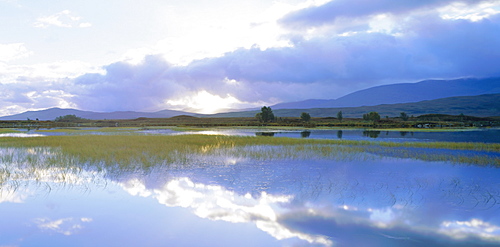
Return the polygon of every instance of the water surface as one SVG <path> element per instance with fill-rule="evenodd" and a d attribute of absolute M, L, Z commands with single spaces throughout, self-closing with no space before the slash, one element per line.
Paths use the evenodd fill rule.
<path fill-rule="evenodd" d="M 99 128 L 81 128 L 77 129 L 54 129 L 58 131 L 42 129 L 32 129 L 19 134 L 3 134 L 3 136 L 16 135 L 24 135 L 28 136 L 43 135 L 86 135 L 90 134 L 95 135 L 137 134 L 152 135 L 177 135 L 194 134 L 217 135 L 252 136 L 286 137 L 299 138 L 327 139 L 360 140 L 380 141 L 403 142 L 471 142 L 500 143 L 500 129 L 494 128 L 459 129 L 455 130 L 445 129 L 440 130 L 404 131 L 382 131 L 370 129 L 290 129 L 284 130 L 274 129 L 232 128 L 208 128 L 207 130 L 189 131 L 180 131 L 168 128 L 162 129 L 137 129 L 131 128 L 127 131 L 121 130 L 113 131 L 109 128 L 104 132 Z"/>
<path fill-rule="evenodd" d="M 500 169 L 488 166 L 475 166 L 445 162 L 432 162 L 409 158 L 396 158 L 377 154 L 367 153 L 349 158 L 332 158 L 304 156 L 300 158 L 259 159 L 227 152 L 206 156 L 195 155 L 186 163 L 147 166 L 105 166 L 91 163 L 81 164 L 68 158 L 61 163 L 51 163 L 44 157 L 35 162 L 25 158 L 31 155 L 46 157 L 57 155 L 57 150 L 43 149 L 2 148 L 0 153 L 4 158 L 0 165 L 0 246 L 419 246 L 496 246 L 500 244 Z"/>
<path fill-rule="evenodd" d="M 164 134 L 168 135 L 181 134 L 235 135 L 244 136 L 264 136 L 283 137 L 302 138 L 325 139 L 363 140 L 368 140 L 401 142 L 405 141 L 458 142 L 473 142 L 496 143 L 500 143 L 500 129 L 484 129 L 442 130 L 424 131 L 381 131 L 369 129 L 313 129 L 291 130 L 250 129 L 214 129 L 203 131 L 184 131 L 180 132 L 169 129 L 161 130 L 143 130 L 137 132 L 147 134 Z"/>

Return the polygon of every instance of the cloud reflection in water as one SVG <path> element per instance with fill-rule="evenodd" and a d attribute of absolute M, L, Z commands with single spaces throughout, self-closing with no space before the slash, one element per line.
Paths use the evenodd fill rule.
<path fill-rule="evenodd" d="M 491 243 L 500 242 L 500 227 L 494 224 L 475 219 L 471 219 L 467 221 L 443 220 L 422 217 L 421 212 L 412 207 L 408 207 L 398 204 L 389 207 L 373 208 L 367 208 L 344 205 L 323 205 L 305 202 L 301 204 L 294 203 L 294 196 L 288 195 L 272 195 L 263 191 L 257 196 L 248 193 L 243 195 L 229 190 L 222 186 L 197 183 L 186 177 L 178 177 L 170 180 L 158 188 L 147 188 L 144 183 L 137 179 L 131 179 L 120 184 L 130 195 L 154 198 L 161 204 L 171 207 L 181 207 L 191 209 L 194 214 L 202 218 L 237 223 L 253 222 L 255 226 L 279 240 L 297 238 L 312 244 L 325 246 L 344 245 L 347 240 L 351 244 L 356 244 L 356 239 L 363 235 L 364 241 L 372 241 L 376 246 L 414 244 L 441 243 L 458 244 L 465 239 L 476 239 L 483 243 Z"/>
<path fill-rule="evenodd" d="M 371 243 L 375 246 L 436 245 L 457 245 L 496 244 L 500 243 L 499 217 L 494 215 L 498 208 L 498 170 L 492 168 L 454 165 L 441 162 L 425 162 L 412 159 L 396 159 L 392 158 L 339 161 L 335 159 L 320 159 L 308 157 L 298 160 L 259 160 L 248 157 L 231 156 L 223 152 L 203 156 L 206 162 L 194 162 L 189 166 L 157 166 L 148 170 L 124 169 L 112 169 L 108 166 L 104 170 L 84 168 L 72 159 L 65 159 L 53 164 L 47 161 L 56 154 L 52 150 L 41 148 L 19 149 L 7 148 L 0 150 L 5 163 L 0 164 L 3 170 L 0 203 L 24 203 L 30 194 L 52 193 L 67 190 L 73 194 L 76 189 L 99 188 L 108 183 L 120 186 L 125 192 L 127 202 L 131 202 L 130 195 L 137 199 L 152 198 L 151 202 L 163 211 L 168 211 L 163 206 L 184 208 L 203 219 L 236 223 L 248 223 L 279 240 L 295 241 L 300 240 L 310 245 L 333 246 L 353 246 Z M 33 215 L 31 222 L 44 232 L 63 235 L 81 233 L 79 229 L 89 222 L 73 215 Z M 26 166 L 24 157 L 39 157 L 31 166 Z M 128 204 L 128 208 L 136 212 L 138 205 Z M 250 151 L 261 152 L 261 148 L 249 147 Z M 25 156 L 19 155 L 22 150 Z M 207 150 L 215 147 L 207 146 Z"/>
<path fill-rule="evenodd" d="M 88 223 L 94 221 L 90 218 L 75 218 L 69 217 L 71 218 L 64 218 L 60 219 L 52 220 L 48 218 L 38 218 L 34 220 L 35 223 L 39 229 L 51 231 L 62 234 L 67 236 L 72 235 L 76 233 L 84 227 L 83 224 Z"/>
<path fill-rule="evenodd" d="M 220 220 L 234 223 L 253 222 L 260 229 L 268 233 L 279 240 L 297 237 L 310 243 L 330 246 L 334 243 L 325 236 L 306 234 L 289 229 L 278 221 L 281 212 L 286 210 L 281 204 L 290 202 L 292 196 L 275 196 L 262 192 L 259 198 L 254 198 L 251 194 L 240 195 L 228 190 L 221 186 L 213 185 L 208 185 L 192 182 L 188 177 L 173 179 L 160 188 L 150 190 L 146 189 L 145 185 L 134 179 L 128 181 L 123 184 L 123 188 L 131 194 L 145 197 L 151 196 L 157 199 L 159 203 L 163 204 L 169 207 L 178 207 L 191 208 L 196 215 L 202 218 L 213 220 Z"/>

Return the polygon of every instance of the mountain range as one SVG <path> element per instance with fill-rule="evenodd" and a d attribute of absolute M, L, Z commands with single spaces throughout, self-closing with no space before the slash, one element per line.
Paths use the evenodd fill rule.
<path fill-rule="evenodd" d="M 472 78 L 465 78 L 453 80 L 428 80 L 415 83 L 403 83 L 379 86 L 357 91 L 337 99 L 323 100 L 313 99 L 296 102 L 282 103 L 271 106 L 275 115 L 283 117 L 298 117 L 306 108 L 312 117 L 327 117 L 336 116 L 337 111 L 342 111 L 345 117 L 360 117 L 367 112 L 376 111 L 382 116 L 398 116 L 400 112 L 405 112 L 410 115 L 418 115 L 434 113 L 441 114 L 462 114 L 476 116 L 500 116 L 500 78 L 486 78 L 482 79 Z M 118 111 L 112 112 L 96 112 L 71 109 L 51 108 L 46 110 L 36 111 L 30 111 L 9 116 L 0 117 L 0 120 L 24 120 L 28 119 L 51 120 L 63 115 L 75 115 L 82 118 L 97 120 L 110 119 L 133 119 L 142 117 L 149 118 L 167 118 L 179 115 L 185 115 L 201 117 L 253 117 L 261 109 L 229 112 L 209 115 L 204 115 L 182 111 L 166 110 L 155 112 Z"/>
<path fill-rule="evenodd" d="M 271 106 L 273 110 L 276 109 L 298 109 L 321 108 L 355 107 L 364 106 L 373 106 L 383 104 L 392 104 L 416 102 L 458 96 L 471 96 L 485 94 L 493 94 L 500 93 L 500 78 L 487 78 L 483 79 L 471 78 L 464 78 L 452 80 L 428 80 L 415 83 L 402 83 L 378 86 L 354 92 L 346 95 L 337 99 L 323 100 L 313 99 L 296 102 L 282 103 Z"/>
<path fill-rule="evenodd" d="M 385 104 L 373 106 L 350 107 L 328 108 L 292 109 L 273 109 L 274 115 L 280 117 L 299 117 L 302 112 L 307 112 L 313 117 L 336 117 L 337 112 L 342 111 L 344 118 L 360 118 L 365 114 L 373 111 L 378 112 L 380 116 L 397 117 L 402 111 L 409 115 L 417 116 L 427 114 L 439 114 L 458 115 L 462 114 L 470 116 L 485 117 L 500 116 L 500 94 L 487 94 L 475 96 L 461 96 L 422 101 L 410 103 L 392 104 Z M 211 117 L 252 117 L 261 110 L 229 113 L 223 113 L 211 115 Z"/>
<path fill-rule="evenodd" d="M 142 117 L 149 118 L 169 118 L 174 116 L 183 115 L 196 115 L 192 113 L 180 111 L 168 110 L 164 110 L 156 112 L 144 112 L 126 111 L 104 112 L 80 111 L 82 110 L 71 109 L 51 108 L 47 109 L 38 111 L 29 111 L 22 113 L 9 116 L 0 117 L 0 120 L 24 120 L 29 119 L 36 120 L 34 119 L 45 120 L 53 120 L 60 116 L 71 115 L 75 115 L 82 118 L 95 120 L 114 119 L 134 119 Z"/>

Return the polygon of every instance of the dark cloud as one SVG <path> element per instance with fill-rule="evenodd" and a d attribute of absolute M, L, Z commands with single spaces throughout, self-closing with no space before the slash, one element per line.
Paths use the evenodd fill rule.
<path fill-rule="evenodd" d="M 387 81 L 407 81 L 431 78 L 444 78 L 468 76 L 497 76 L 500 72 L 496 66 L 500 60 L 500 21 L 499 16 L 476 22 L 465 20 L 444 20 L 434 15 L 430 15 L 411 21 L 402 28 L 403 35 L 394 36 L 389 34 L 361 32 L 350 36 L 331 36 L 299 41 L 292 47 L 274 48 L 263 51 L 258 48 L 237 50 L 220 58 L 203 60 L 189 65 L 195 66 L 197 71 L 219 71 L 218 76 L 223 76 L 250 84 L 258 82 L 293 84 L 316 83 L 341 86 L 349 83 L 352 91 L 361 85 L 375 84 Z M 321 92 L 317 92 L 318 97 L 326 97 Z"/>
<path fill-rule="evenodd" d="M 104 75 L 98 74 L 87 74 L 75 79 L 75 86 L 72 90 L 75 95 L 74 101 L 80 108 L 103 111 L 130 110 L 144 110 L 153 109 L 167 98 L 175 94 L 178 90 L 175 88 L 176 84 L 171 82 L 166 75 L 171 66 L 164 60 L 158 56 L 147 56 L 139 65 L 133 65 L 123 62 L 119 62 L 109 65 L 104 68 L 106 72 Z"/>
<path fill-rule="evenodd" d="M 500 76 L 500 71 L 497 66 L 500 62 L 500 15 L 474 22 L 467 20 L 445 20 L 436 15 L 428 15 L 414 18 L 400 25 L 398 35 L 372 32 L 359 32 L 346 37 L 334 34 L 308 39 L 295 39 L 292 47 L 271 48 L 266 50 L 256 48 L 235 50 L 220 57 L 197 60 L 186 66 L 173 66 L 158 56 L 148 56 L 142 63 L 135 65 L 119 62 L 105 67 L 106 74 L 88 74 L 77 78 L 71 92 L 75 96 L 73 101 L 82 109 L 108 111 L 113 110 L 158 110 L 164 108 L 166 100 L 203 90 L 222 97 L 229 95 L 246 102 L 264 102 L 275 103 L 283 101 L 293 101 L 311 98 L 337 98 L 351 92 L 376 85 L 399 82 L 414 82 L 420 80 L 434 78 L 480 77 Z M 236 83 L 227 83 L 232 80 Z"/>
<path fill-rule="evenodd" d="M 357 18 L 386 13 L 397 14 L 403 14 L 413 10 L 424 9 L 432 9 L 456 2 L 475 4 L 482 2 L 491 2 L 491 0 L 411 0 L 375 0 L 334 0 L 319 6 L 315 6 L 299 10 L 291 13 L 283 17 L 280 21 L 284 26 L 293 27 L 301 27 L 320 26 L 328 23 L 332 23 L 339 18 Z"/>
<path fill-rule="evenodd" d="M 444 19 L 437 14 L 435 8 L 458 2 L 468 4 L 471 8 L 487 0 L 376 0 L 335 0 L 320 6 L 303 9 L 286 15 L 281 21 L 283 25 L 291 27 L 288 38 L 292 45 L 288 47 L 238 49 L 218 57 L 197 60 L 185 66 L 173 66 L 160 56 L 148 56 L 139 64 L 117 62 L 104 67 L 105 74 L 86 74 L 75 79 L 64 79 L 48 81 L 41 78 L 19 77 L 12 83 L 0 84 L 0 103 L 6 109 L 29 109 L 60 106 L 76 107 L 84 110 L 105 111 L 127 110 L 152 111 L 168 108 L 166 101 L 175 100 L 204 91 L 224 98 L 231 96 L 241 101 L 257 104 L 267 104 L 316 98 L 325 99 L 334 99 L 351 92 L 382 84 L 417 81 L 427 79 L 446 79 L 462 77 L 500 77 L 500 14 L 492 15 L 479 21 Z M 370 30 L 373 20 L 365 18 L 382 13 L 392 14 L 386 21 L 395 21 L 389 30 L 382 31 Z M 303 28 L 323 26 L 312 33 L 303 32 Z M 0 74 L 0 78 L 9 78 L 9 75 Z"/>

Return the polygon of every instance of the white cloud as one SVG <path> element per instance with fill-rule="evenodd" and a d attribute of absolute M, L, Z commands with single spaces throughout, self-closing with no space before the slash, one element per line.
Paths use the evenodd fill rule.
<path fill-rule="evenodd" d="M 150 1 L 135 12 L 130 6 L 120 5 L 108 18 L 109 9 L 91 12 L 89 7 L 51 5 L 51 9 L 69 9 L 50 15 L 46 13 L 33 18 L 35 26 L 41 28 L 57 27 L 66 28 L 93 27 L 63 36 L 51 30 L 20 30 L 13 39 L 23 42 L 0 44 L 0 83 L 5 84 L 18 84 L 18 87 L 0 87 L 1 112 L 18 113 L 22 111 L 45 108 L 48 101 L 42 101 L 43 97 L 30 99 L 28 92 L 36 92 L 33 96 L 47 95 L 48 90 L 64 91 L 66 95 L 74 95 L 71 101 L 69 97 L 50 106 L 75 106 L 82 110 L 105 111 L 125 110 L 156 111 L 171 107 L 177 109 L 193 109 L 199 112 L 208 113 L 225 108 L 244 108 L 313 98 L 332 99 L 367 87 L 396 82 L 409 82 L 432 78 L 483 77 L 498 76 L 497 61 L 498 28 L 500 8 L 497 1 L 482 1 L 463 0 L 461 5 L 450 0 L 402 1 L 395 4 L 390 0 L 374 1 L 375 9 L 343 0 L 308 0 L 300 1 L 285 0 L 271 2 L 239 3 L 233 2 L 222 8 L 206 9 L 211 5 L 203 1 L 161 4 L 155 9 Z M 130 65 L 119 71 L 104 71 L 118 60 Z M 162 63 L 143 63 L 145 54 L 164 58 Z M 285 27 L 286 21 L 307 24 L 305 29 Z M 21 61 L 30 63 L 9 63 L 15 59 L 27 58 Z M 332 12 L 319 10 L 332 10 L 338 14 L 332 17 Z M 83 78 L 87 78 L 84 86 L 79 81 Z M 294 11 L 303 15 L 287 15 Z M 75 13 L 82 13 L 87 19 Z M 99 76 L 107 73 L 112 76 Z"/>
<path fill-rule="evenodd" d="M 211 12 L 194 8 L 191 15 L 186 15 L 182 12 L 171 11 L 162 21 L 169 23 L 175 22 L 179 26 L 168 30 L 174 34 L 158 40 L 153 46 L 130 49 L 127 54 L 132 60 L 139 61 L 135 57 L 154 54 L 162 54 L 166 60 L 175 65 L 186 65 L 195 60 L 207 58 L 221 57 L 226 53 L 241 48 L 259 47 L 263 50 L 274 47 L 288 47 L 292 45 L 286 37 L 289 32 L 276 22 L 283 16 L 290 11 L 325 2 L 325 0 L 316 0 L 291 4 L 286 1 L 276 1 L 269 4 L 260 5 L 246 4 L 230 4 L 224 8 L 215 9 Z M 196 15 L 195 19 L 192 15 Z"/>
<path fill-rule="evenodd" d="M 262 192 L 260 197 L 256 198 L 249 194 L 239 195 L 232 191 L 226 190 L 223 186 L 201 184 L 192 182 L 189 178 L 177 178 L 167 182 L 162 188 L 147 190 L 143 184 L 137 183 L 137 181 L 128 182 L 123 185 L 124 190 L 133 195 L 150 195 L 158 200 L 159 203 L 171 207 L 181 207 L 193 209 L 194 214 L 200 217 L 212 220 L 220 220 L 234 223 L 249 222 L 254 222 L 258 228 L 279 240 L 291 238 L 296 238 L 304 240 L 310 243 L 319 244 L 330 246 L 334 243 L 325 236 L 308 234 L 290 229 L 278 221 L 280 215 L 285 209 L 280 206 L 283 203 L 291 202 L 292 196 L 275 196 Z"/>
<path fill-rule="evenodd" d="M 25 44 L 23 43 L 12 43 L 8 44 L 0 44 L 0 62 L 6 62 L 17 59 L 27 57 L 33 54 L 33 52 L 28 50 L 25 46 Z"/>
<path fill-rule="evenodd" d="M 98 66 L 94 66 L 89 63 L 87 63 L 75 60 L 67 60 L 65 61 L 59 61 L 47 63 L 40 63 L 28 65 L 20 65 L 0 63 L 0 76 L 1 82 L 5 84 L 12 83 L 22 83 L 29 78 L 29 81 L 38 81 L 42 80 L 47 81 L 52 81 L 61 80 L 61 78 L 74 78 L 89 73 L 104 73 L 102 68 Z"/>
<path fill-rule="evenodd" d="M 0 188 L 0 204 L 4 202 L 17 203 L 24 203 L 25 199 L 30 195 L 32 194 L 32 193 L 26 190 L 25 191 L 12 188 L 12 189 L 7 186 L 4 186 Z"/>
<path fill-rule="evenodd" d="M 484 221 L 480 219 L 472 219 L 468 221 L 446 221 L 442 222 L 439 232 L 443 234 L 447 235 L 455 239 L 463 239 L 467 238 L 471 236 L 476 236 L 489 241 L 500 242 L 500 226 L 495 225 Z"/>
<path fill-rule="evenodd" d="M 469 5 L 461 2 L 457 2 L 441 8 L 437 10 L 440 14 L 443 19 L 450 19 L 455 20 L 460 19 L 469 20 L 475 22 L 489 17 L 500 13 L 500 7 L 498 3 L 492 2 L 485 2 L 475 5 Z"/>
<path fill-rule="evenodd" d="M 180 106 L 184 109 L 181 110 L 186 110 L 186 109 L 205 114 L 209 114 L 216 113 L 222 110 L 230 109 L 242 104 L 242 102 L 237 99 L 229 94 L 224 97 L 219 96 L 211 94 L 204 90 L 201 90 L 194 94 L 180 98 L 167 100 L 167 104 L 171 106 Z"/>
<path fill-rule="evenodd" d="M 58 13 L 51 15 L 38 18 L 36 22 L 33 25 L 38 28 L 47 28 L 51 26 L 67 28 L 79 27 L 82 28 L 90 27 L 92 23 L 84 22 L 80 22 L 81 17 L 77 16 L 73 14 L 69 10 L 65 10 Z"/>
<path fill-rule="evenodd" d="M 34 220 L 35 223 L 39 229 L 44 230 L 52 231 L 58 233 L 69 236 L 69 235 L 73 235 L 83 228 L 83 223 L 87 223 L 92 222 L 92 218 L 75 218 L 69 217 L 71 218 L 64 218 L 60 219 L 52 220 L 48 218 L 38 218 Z"/>

